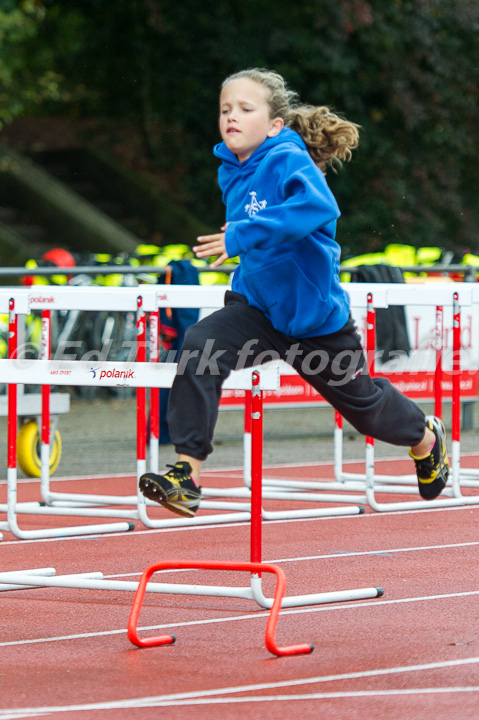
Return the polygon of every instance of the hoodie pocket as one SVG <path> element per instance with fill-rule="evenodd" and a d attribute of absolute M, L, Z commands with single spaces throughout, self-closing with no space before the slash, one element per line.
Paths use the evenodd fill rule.
<path fill-rule="evenodd" d="M 316 335 L 318 330 L 328 317 L 332 309 L 331 300 L 329 295 L 325 298 L 323 294 L 324 290 L 329 291 L 329 282 L 322 292 L 320 286 L 321 278 L 310 279 L 292 256 L 286 256 L 280 259 L 246 274 L 243 279 L 253 297 L 276 329 L 292 337 L 306 337 Z"/>

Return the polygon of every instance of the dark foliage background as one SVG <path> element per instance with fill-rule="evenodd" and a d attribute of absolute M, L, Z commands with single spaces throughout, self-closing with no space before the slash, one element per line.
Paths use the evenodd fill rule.
<path fill-rule="evenodd" d="M 477 171 L 479 112 L 479 2 L 473 0 L 305 0 L 299 3 L 283 0 L 243 0 L 239 4 L 225 0 L 30 0 L 0 0 L 0 121 L 4 127 L 0 143 L 22 117 L 63 118 L 63 126 L 95 119 L 88 132 L 108 138 L 112 147 L 122 147 L 124 160 L 140 164 L 152 176 L 163 177 L 163 187 L 214 228 L 222 223 L 222 206 L 216 183 L 216 163 L 210 151 L 217 140 L 217 99 L 219 85 L 226 75 L 241 68 L 255 66 L 269 67 L 281 72 L 306 103 L 327 104 L 362 126 L 362 142 L 352 163 L 328 178 L 343 212 L 338 235 L 345 254 L 376 250 L 391 242 L 479 250 L 478 214 L 479 179 Z"/>

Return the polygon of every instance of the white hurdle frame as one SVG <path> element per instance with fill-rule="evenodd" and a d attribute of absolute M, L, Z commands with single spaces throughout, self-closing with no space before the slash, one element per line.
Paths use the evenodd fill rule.
<path fill-rule="evenodd" d="M 130 498 L 109 496 L 101 497 L 78 494 L 58 493 L 54 501 L 60 500 L 62 504 L 58 506 L 41 507 L 38 503 L 17 503 L 17 474 L 16 451 L 17 424 L 16 407 L 16 385 L 26 381 L 33 366 L 35 373 L 35 384 L 48 386 L 54 376 L 56 385 L 98 385 L 103 373 L 111 377 L 101 384 L 114 386 L 119 383 L 114 377 L 129 378 L 128 384 L 145 392 L 146 387 L 170 387 L 176 372 L 176 363 L 133 363 L 103 362 L 98 379 L 91 374 L 91 363 L 83 361 L 26 360 L 19 359 L 0 360 L 4 381 L 8 383 L 9 399 L 7 491 L 7 507 L 0 507 L 7 512 L 7 522 L 0 525 L 1 529 L 9 531 L 21 539 L 30 539 L 131 530 L 135 526 L 131 523 L 124 523 L 53 528 L 29 531 L 21 530 L 18 524 L 17 514 L 66 515 L 93 517 L 117 517 L 122 514 L 122 510 L 93 507 L 90 503 L 132 503 Z M 148 517 L 146 510 L 147 501 L 138 490 L 135 499 L 138 509 L 124 511 L 124 516 L 137 518 L 147 526 L 155 526 L 156 522 Z M 250 381 L 252 370 L 234 372 L 226 382 L 229 388 L 241 389 Z M 15 302 L 10 300 L 10 354 L 15 357 L 16 327 Z M 263 372 L 263 389 L 275 390 L 279 382 L 277 368 L 271 368 Z M 195 524 L 231 522 L 232 513 L 224 515 L 202 516 L 192 519 Z M 144 406 L 143 402 L 143 419 L 139 413 L 139 446 L 145 447 L 146 442 L 144 431 Z M 234 512 L 234 520 L 239 521 L 249 520 L 250 514 L 247 504 L 242 504 L 242 513 Z M 144 452 L 137 459 L 137 479 L 147 470 Z M 164 527 L 191 524 L 180 519 L 158 521 Z M 207 503 L 207 507 L 227 509 L 224 503 Z M 67 499 L 78 505 L 69 507 L 65 504 Z M 239 505 L 228 504 L 234 511 Z M 45 461 L 50 458 L 45 452 Z"/>
<path fill-rule="evenodd" d="M 225 287 L 206 288 L 195 286 L 176 287 L 172 286 L 141 286 L 141 288 L 94 288 L 70 287 L 30 289 L 27 296 L 28 307 L 42 307 L 48 302 L 48 310 L 42 312 L 42 360 L 50 357 L 49 309 L 78 310 L 107 310 L 132 311 L 134 302 L 137 312 L 137 348 L 139 361 L 146 362 L 146 310 L 153 316 L 149 339 L 151 363 L 158 361 L 159 307 L 222 307 Z M 31 514 L 45 513 L 77 516 L 123 518 L 140 521 L 150 528 L 202 525 L 220 522 L 245 521 L 249 516 L 249 487 L 228 490 L 205 488 L 201 504 L 203 509 L 228 511 L 224 514 L 200 515 L 190 519 L 182 518 L 155 519 L 148 516 L 147 507 L 156 505 L 137 492 L 135 496 L 113 496 L 53 492 L 50 488 L 50 450 L 49 385 L 43 385 L 42 390 L 41 476 L 40 484 L 42 498 L 49 508 L 40 508 L 38 504 L 22 504 L 22 511 Z M 263 511 L 264 520 L 362 514 L 364 508 L 346 507 L 276 511 Z M 137 387 L 137 481 L 146 469 L 146 449 L 143 439 L 145 432 L 145 389 Z M 314 495 L 307 496 L 265 491 L 265 499 L 322 502 L 326 499 Z M 150 465 L 157 465 L 159 440 L 157 431 L 150 439 Z M 247 501 L 242 503 L 225 502 L 228 497 Z M 18 536 L 23 536 L 14 521 L 11 525 Z M 21 293 L 23 313 L 26 292 Z M 225 500 L 208 500 L 207 497 L 224 497 Z M 130 509 L 117 509 L 123 505 Z M 60 384 L 57 376 L 54 384 Z"/>
<path fill-rule="evenodd" d="M 380 482 L 391 481 L 392 485 L 375 486 L 374 457 L 374 441 L 370 438 L 366 438 L 366 493 L 367 501 L 371 508 L 378 512 L 436 507 L 445 507 L 479 503 L 479 496 L 465 496 L 461 493 L 460 462 L 460 380 L 461 365 L 460 360 L 460 306 L 470 306 L 479 299 L 476 285 L 462 284 L 460 289 L 461 303 L 459 301 L 459 291 L 458 284 L 447 284 L 440 290 L 439 297 L 431 289 L 416 293 L 422 300 L 414 299 L 413 303 L 435 305 L 436 309 L 450 307 L 453 313 L 453 356 L 452 379 L 453 384 L 452 403 L 452 449 L 451 477 L 440 499 L 425 502 L 422 500 L 391 503 L 382 503 L 377 500 L 375 492 L 391 492 L 397 494 L 418 493 L 415 476 L 412 476 L 415 487 L 409 488 L 399 482 L 407 484 L 411 476 L 405 476 L 401 478 L 389 478 L 385 476 L 379 476 Z M 441 352 L 439 370 L 436 374 L 436 381 L 442 382 L 442 339 L 436 346 L 436 351 Z M 388 298 L 390 305 L 401 304 L 401 291 L 391 292 Z M 440 410 L 443 393 L 439 392 L 435 400 L 435 410 Z M 369 333 L 368 346 L 375 347 L 375 335 L 372 329 Z M 372 373 L 374 373 L 374 349 L 371 355 Z M 375 314 L 371 297 L 371 320 Z M 441 311 L 439 319 L 441 326 L 443 321 Z"/>
<path fill-rule="evenodd" d="M 40 483 L 42 499 L 48 506 L 43 507 L 37 503 L 22 503 L 0 508 L 11 514 L 2 529 L 9 530 L 22 539 L 27 539 L 32 536 L 20 530 L 13 507 L 25 514 L 67 515 L 72 516 L 122 518 L 140 521 L 148 527 L 173 527 L 186 524 L 201 525 L 222 522 L 243 521 L 249 519 L 249 505 L 203 500 L 203 509 L 228 510 L 226 514 L 202 515 L 191 519 L 174 517 L 160 520 L 150 519 L 147 513 L 147 506 L 156 506 L 153 502 L 147 500 L 139 493 L 137 487 L 135 496 L 90 495 L 82 493 L 54 492 L 50 489 L 49 400 L 49 385 L 42 384 L 41 478 Z M 152 313 L 158 313 L 157 298 L 158 290 L 149 286 L 138 288 L 95 288 L 95 293 L 91 293 L 91 288 L 71 287 L 32 289 L 27 293 L 20 292 L 22 313 L 26 312 L 33 306 L 48 304 L 48 308 L 87 311 L 102 310 L 131 311 L 134 307 L 137 312 L 137 342 L 139 355 L 142 361 L 146 361 L 145 309 Z M 137 387 L 137 480 L 146 471 L 144 438 L 145 430 L 145 388 Z M 90 534 L 87 528 L 93 528 L 91 532 L 130 530 L 135 527 L 132 522 L 119 525 L 107 524 L 103 526 L 77 526 L 67 531 L 72 534 Z M 50 352 L 49 311 L 42 313 L 42 360 L 48 359 Z M 38 531 L 43 538 L 45 532 L 64 533 L 62 528 L 57 531 Z M 69 384 L 60 382 L 60 378 L 56 375 L 54 384 Z M 167 383 L 171 383 L 174 374 L 169 373 Z M 123 510 L 106 506 L 127 506 Z M 80 384 L 90 384 L 83 380 Z M 62 373 L 70 370 L 57 370 Z M 151 361 L 159 359 L 154 356 Z"/>
<path fill-rule="evenodd" d="M 8 432 L 7 465 L 7 504 L 0 506 L 0 510 L 6 512 L 8 520 L 0 522 L 0 529 L 13 533 L 17 537 L 21 539 L 34 539 L 63 536 L 82 535 L 92 534 L 100 532 L 122 532 L 134 529 L 134 525 L 130 523 L 112 523 L 97 525 L 83 525 L 35 530 L 23 530 L 19 527 L 17 514 L 18 510 L 26 514 L 47 515 L 70 515 L 75 514 L 82 515 L 82 511 L 78 510 L 74 513 L 58 508 L 43 507 L 37 503 L 17 503 L 17 384 L 28 381 L 24 373 L 22 379 L 17 382 L 11 382 L 7 372 L 5 380 L 8 385 Z M 15 311 L 15 302 L 12 297 L 9 301 L 9 358 L 16 357 L 17 351 L 17 315 Z M 4 363 L 21 362 L 9 359 L 0 361 Z"/>
<path fill-rule="evenodd" d="M 19 301 L 23 313 L 48 301 L 48 307 L 79 308 L 89 310 L 99 309 L 97 290 L 104 291 L 100 309 L 131 309 L 132 302 L 136 300 L 138 326 L 144 328 L 138 332 L 145 333 L 144 312 L 156 313 L 159 307 L 218 307 L 222 305 L 225 287 L 173 286 L 141 286 L 141 288 L 95 288 L 95 293 L 84 294 L 85 288 L 78 287 L 19 290 Z M 366 445 L 367 467 L 366 476 L 337 475 L 337 483 L 289 481 L 281 487 L 282 481 L 264 480 L 264 498 L 298 501 L 350 503 L 366 502 L 376 511 L 411 508 L 407 503 L 378 503 L 374 492 L 412 493 L 418 490 L 406 486 L 416 477 L 392 478 L 374 475 L 374 444 L 368 439 Z M 49 444 L 43 442 L 42 451 L 42 474 L 41 483 L 44 500 L 60 514 L 70 514 L 138 519 L 149 527 L 160 527 L 240 520 L 246 519 L 247 504 L 201 501 L 204 509 L 228 509 L 227 516 L 205 515 L 188 520 L 178 518 L 155 520 L 148 517 L 146 506 L 154 503 L 143 502 L 143 497 L 105 496 L 59 493 L 51 494 L 49 487 Z M 451 303 L 451 290 L 461 286 L 461 304 L 471 304 L 473 299 L 477 301 L 475 287 L 467 283 L 428 288 L 421 286 L 407 286 L 408 294 L 414 294 L 413 303 L 422 304 Z M 324 516 L 339 514 L 360 514 L 364 509 L 357 508 L 341 508 L 276 511 L 272 513 L 263 510 L 263 519 Z M 206 488 L 203 496 L 248 499 L 250 494 L 248 431 L 244 432 L 244 488 L 223 490 Z M 392 285 L 377 285 L 374 289 L 373 309 L 391 304 L 404 304 L 404 286 Z M 459 466 L 459 441 L 453 440 L 453 498 L 450 504 L 464 504 L 464 497 L 460 492 L 455 468 Z M 358 306 L 367 294 L 367 286 L 359 284 L 353 288 L 348 284 L 353 306 Z M 342 437 L 335 428 L 335 466 L 342 471 Z M 138 477 L 146 470 L 146 457 L 139 447 L 137 454 L 137 473 Z M 120 511 L 107 508 L 93 510 L 93 506 L 108 505 L 136 505 L 136 509 Z M 153 446 L 150 440 L 150 462 L 156 463 L 154 445 L 158 448 L 158 438 L 153 437 Z M 150 327 L 150 358 L 154 363 L 158 357 L 151 351 L 156 338 Z M 22 506 L 25 512 L 38 512 L 36 503 Z M 448 498 L 443 497 L 439 500 L 426 503 L 429 508 L 437 501 L 443 507 Z M 48 424 L 42 420 L 42 441 Z M 469 480 L 464 484 L 476 488 L 475 480 Z M 142 304 L 138 307 L 138 292 L 142 293 Z M 141 412 L 137 412 L 137 423 L 142 423 Z M 138 438 L 144 434 L 142 425 L 138 430 Z M 146 333 L 139 347 L 146 345 Z M 345 490 L 361 494 L 345 495 Z M 424 501 L 419 501 L 417 507 L 424 507 Z M 475 502 L 473 498 L 466 501 L 471 504 Z"/>
<path fill-rule="evenodd" d="M 252 564 L 261 562 L 262 547 L 261 516 L 262 442 L 263 413 L 262 394 L 263 389 L 273 389 L 273 385 L 277 385 L 277 373 L 264 368 L 260 371 L 239 371 L 235 374 L 236 378 L 234 387 L 245 390 L 251 382 L 253 393 L 252 419 L 253 439 L 252 472 L 254 478 L 251 500 L 251 516 L 250 555 Z M 28 587 L 64 587 L 80 589 L 89 589 L 138 592 L 139 582 L 107 580 L 100 573 L 60 576 L 52 576 L 56 570 L 52 568 L 46 568 L 44 576 L 41 569 L 0 573 L 0 590 L 10 590 Z M 191 595 L 238 598 L 254 600 L 261 608 L 272 609 L 275 599 L 264 596 L 260 572 L 251 572 L 249 587 L 210 586 L 163 583 L 148 583 L 148 590 L 152 592 Z M 349 590 L 283 597 L 280 607 L 293 607 L 376 598 L 382 596 L 384 591 L 381 587 L 368 587 Z M 45 361 L 41 361 L 42 367 L 39 371 L 42 378 L 55 369 L 72 372 L 67 382 L 76 384 L 81 377 L 78 368 L 73 368 L 72 363 Z M 0 360 L 0 368 L 7 373 L 10 381 L 15 383 L 25 372 L 14 365 L 20 361 Z M 172 369 L 161 364 L 155 370 L 155 386 L 161 387 L 160 382 L 171 376 Z M 135 386 L 145 385 L 144 378 L 135 379 Z M 275 383 L 271 382 L 271 372 L 275 375 Z M 75 365 L 82 365 L 79 360 Z"/>
<path fill-rule="evenodd" d="M 148 516 L 147 507 L 157 507 L 155 503 L 145 499 L 138 491 L 138 480 L 146 470 L 146 387 L 136 386 L 137 398 L 136 423 L 137 427 L 136 492 L 135 496 L 109 496 L 93 494 L 54 493 L 47 489 L 46 482 L 49 477 L 49 469 L 46 455 L 43 467 L 44 486 L 43 497 L 51 504 L 64 507 L 80 504 L 85 506 L 84 513 L 95 516 L 99 513 L 111 517 L 123 516 L 138 520 L 150 528 L 179 526 L 187 524 L 195 525 L 210 524 L 214 522 L 224 522 L 243 521 L 249 518 L 248 505 L 211 501 L 202 501 L 203 509 L 226 510 L 227 514 L 201 515 L 190 519 L 174 517 L 166 519 L 154 519 Z M 137 320 L 137 333 L 136 362 L 146 363 L 146 315 L 143 305 L 143 297 L 140 295 L 135 298 Z M 152 462 L 157 462 L 157 456 L 159 439 L 157 434 L 150 440 L 150 450 L 157 451 Z M 150 346 L 158 343 L 158 334 L 159 324 L 155 322 L 153 331 L 150 335 Z M 95 509 L 101 505 L 133 506 L 129 509 L 121 510 L 109 508 Z M 170 387 L 173 377 L 170 373 L 167 378 L 165 387 Z M 158 362 L 158 353 L 153 353 L 150 362 Z M 159 387 L 151 385 L 149 390 L 158 392 Z M 158 311 L 152 312 L 158 317 Z M 114 363 L 116 368 L 119 363 Z"/>
<path fill-rule="evenodd" d="M 460 399 L 460 382 L 461 364 L 460 360 L 461 338 L 461 309 L 458 293 L 454 293 L 453 316 L 453 378 L 452 411 L 452 486 L 455 497 L 460 497 L 466 505 L 479 504 L 479 498 L 472 496 L 464 496 L 461 492 L 461 485 L 465 488 L 479 488 L 479 468 L 473 469 L 467 469 L 461 468 L 460 459 L 461 410 Z"/>
<path fill-rule="evenodd" d="M 296 488 L 300 491 L 313 490 L 327 492 L 359 492 L 359 495 L 344 495 L 349 501 L 364 503 L 377 512 L 388 512 L 404 510 L 479 504 L 479 496 L 464 496 L 461 492 L 461 483 L 464 487 L 479 488 L 479 481 L 466 479 L 479 476 L 479 470 L 460 470 L 460 306 L 469 306 L 479 301 L 479 287 L 468 283 L 445 283 L 431 286 L 407 285 L 410 304 L 434 305 L 441 338 L 436 338 L 436 356 L 435 383 L 442 383 L 442 347 L 443 307 L 451 307 L 453 311 L 453 336 L 454 340 L 452 377 L 453 381 L 452 414 L 451 476 L 448 484 L 441 497 L 432 501 L 417 500 L 386 503 L 378 501 L 376 494 L 418 494 L 416 475 L 395 476 L 375 474 L 374 438 L 366 438 L 365 473 L 346 473 L 343 468 L 342 446 L 343 440 L 342 419 L 339 413 L 335 412 L 334 451 L 335 482 L 264 480 L 264 486 Z M 393 285 L 379 284 L 374 286 L 374 294 L 366 287 L 368 313 L 367 320 L 367 340 L 365 344 L 370 372 L 374 375 L 375 335 L 375 308 L 404 304 L 404 285 Z M 440 414 L 442 407 L 442 395 L 439 391 L 435 398 L 435 414 Z M 459 289 L 462 300 L 459 304 Z M 357 303 L 358 294 L 353 297 Z M 380 295 L 376 301 L 376 291 Z"/>

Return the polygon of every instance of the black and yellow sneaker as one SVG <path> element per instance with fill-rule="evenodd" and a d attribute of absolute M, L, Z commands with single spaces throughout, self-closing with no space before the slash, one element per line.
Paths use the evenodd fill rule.
<path fill-rule="evenodd" d="M 422 457 L 416 457 L 410 450 L 410 455 L 414 461 L 416 466 L 416 472 L 418 480 L 419 492 L 422 498 L 426 500 L 432 500 L 438 497 L 447 484 L 449 469 L 449 463 L 446 444 L 446 433 L 443 421 L 436 417 L 430 416 L 426 418 L 428 428 L 433 431 L 436 437 L 436 441 L 430 452 L 426 455 Z"/>
<path fill-rule="evenodd" d="M 184 461 L 171 465 L 166 466 L 172 468 L 164 476 L 152 473 L 145 473 L 140 477 L 139 486 L 141 493 L 147 498 L 160 504 L 171 511 L 181 516 L 194 517 L 199 506 L 201 495 L 201 487 L 197 486 L 191 476 L 192 469 L 190 463 Z"/>

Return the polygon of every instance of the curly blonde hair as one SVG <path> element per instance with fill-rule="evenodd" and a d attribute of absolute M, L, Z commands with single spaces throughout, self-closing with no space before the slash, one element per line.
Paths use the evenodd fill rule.
<path fill-rule="evenodd" d="M 264 86 L 269 92 L 268 101 L 270 118 L 281 117 L 287 126 L 296 131 L 301 136 L 314 162 L 325 174 L 329 168 L 335 171 L 340 169 L 343 162 L 351 159 L 353 150 L 359 146 L 359 125 L 340 117 L 325 106 L 316 106 L 300 104 L 298 94 L 290 89 L 281 75 L 273 71 L 260 68 L 252 68 L 235 73 L 226 78 L 222 84 L 221 91 L 233 80 L 247 78 Z"/>

